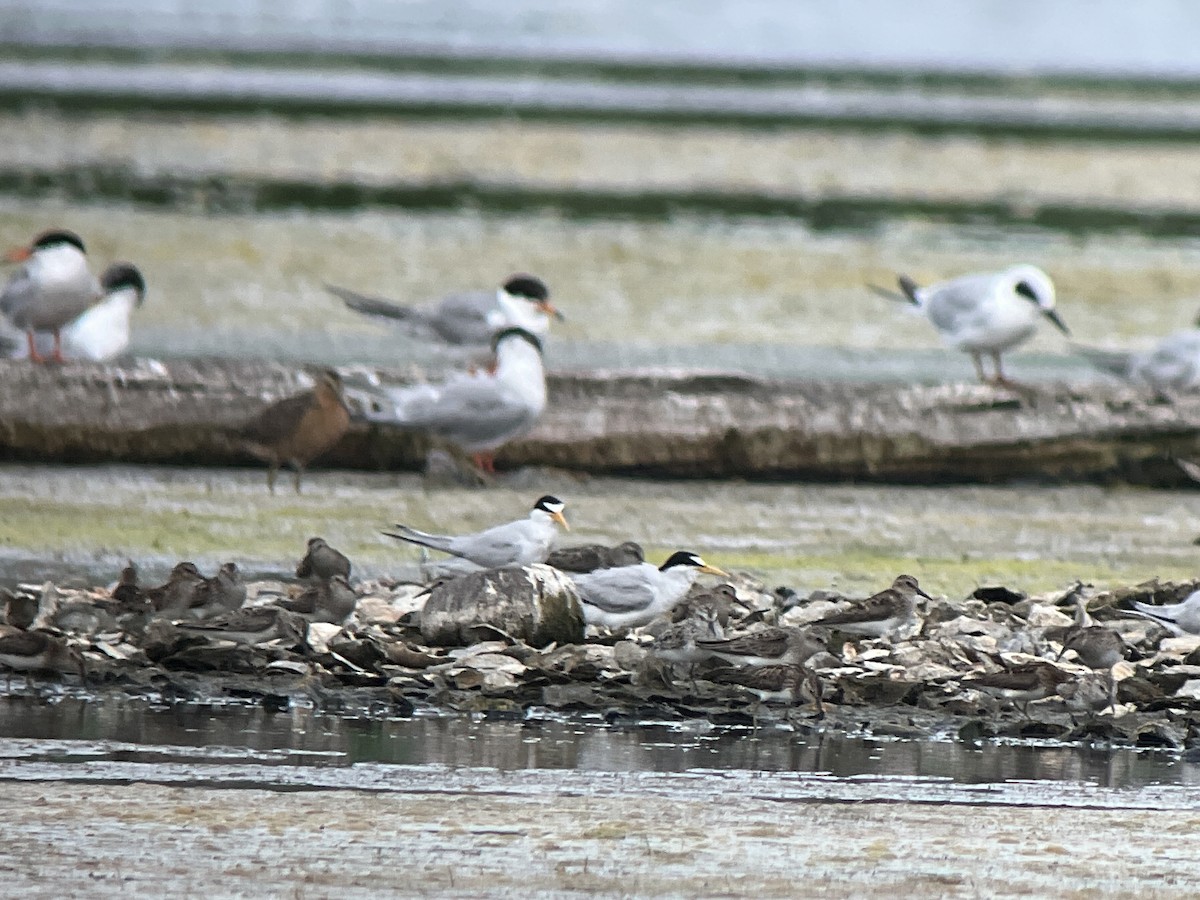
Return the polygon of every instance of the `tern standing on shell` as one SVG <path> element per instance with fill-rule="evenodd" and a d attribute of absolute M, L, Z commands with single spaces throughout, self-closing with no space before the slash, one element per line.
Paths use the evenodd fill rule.
<path fill-rule="evenodd" d="M 29 247 L 11 250 L 6 260 L 23 264 L 12 274 L 0 295 L 0 312 L 17 328 L 25 332 L 30 360 L 40 363 L 46 361 L 36 346 L 35 331 L 51 332 L 53 337 L 53 360 L 63 362 L 61 329 L 102 299 L 101 286 L 89 268 L 83 241 L 76 233 L 66 230 L 56 229 L 39 234 Z"/>
<path fill-rule="evenodd" d="M 492 527 L 483 531 L 459 536 L 431 534 L 400 524 L 394 526 L 400 533 L 382 532 L 387 536 L 454 555 L 484 568 L 497 568 L 507 566 L 525 566 L 545 562 L 556 534 L 556 524 L 570 530 L 563 513 L 565 503 L 552 495 L 545 495 L 537 500 L 527 517 Z"/>
<path fill-rule="evenodd" d="M 509 328 L 521 329 L 538 336 L 548 334 L 551 316 L 561 320 L 564 316 L 549 302 L 549 291 L 541 280 L 531 275 L 513 275 L 496 292 L 472 292 L 449 295 L 437 304 L 424 307 L 409 307 L 328 285 L 327 289 L 345 302 L 349 308 L 364 314 L 399 322 L 418 331 L 435 335 L 447 344 L 487 346 L 496 332 Z"/>
<path fill-rule="evenodd" d="M 1055 309 L 1055 290 L 1049 275 L 1034 266 L 1018 265 L 999 272 L 967 275 L 921 288 L 907 276 L 899 276 L 899 285 L 905 297 L 927 317 L 949 345 L 970 355 L 981 382 L 1000 384 L 1011 384 L 1002 371 L 1001 354 L 1032 338 L 1041 319 L 1046 318 L 1065 334 L 1070 335 L 1068 328 Z M 995 372 L 991 380 L 987 376 L 981 359 L 986 354 L 994 361 Z"/>
<path fill-rule="evenodd" d="M 493 342 L 496 358 L 495 372 L 457 373 L 442 383 L 414 385 L 404 387 L 351 391 L 351 396 L 365 406 L 364 418 L 369 421 L 408 430 L 422 431 L 444 439 L 472 456 L 474 462 L 483 472 L 494 473 L 494 452 L 506 443 L 529 432 L 536 423 L 546 405 L 546 386 L 541 343 L 533 333 L 519 329 L 506 329 L 496 334 Z"/>
<path fill-rule="evenodd" d="M 295 473 L 294 484 L 296 493 L 300 493 L 303 472 L 309 463 L 336 444 L 348 430 L 350 419 L 344 398 L 341 378 L 333 369 L 322 372 L 315 386 L 311 389 L 284 399 L 268 407 L 236 433 L 244 449 L 269 464 L 268 487 L 273 494 L 278 470 L 284 464 L 292 465 Z"/>

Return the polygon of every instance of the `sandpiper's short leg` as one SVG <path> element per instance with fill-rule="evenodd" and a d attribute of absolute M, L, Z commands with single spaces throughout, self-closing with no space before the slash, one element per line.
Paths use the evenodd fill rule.
<path fill-rule="evenodd" d="M 278 462 L 273 462 L 269 465 L 268 474 L 268 484 L 269 492 L 273 495 L 275 492 L 275 482 L 277 477 L 279 466 Z"/>
<path fill-rule="evenodd" d="M 294 488 L 297 495 L 301 494 L 301 482 L 304 469 L 303 465 L 293 461 L 294 471 Z"/>

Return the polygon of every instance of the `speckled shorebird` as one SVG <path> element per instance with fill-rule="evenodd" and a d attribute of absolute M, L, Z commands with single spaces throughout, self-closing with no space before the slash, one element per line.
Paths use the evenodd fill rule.
<path fill-rule="evenodd" d="M 614 629 L 632 628 L 647 624 L 657 617 L 669 611 L 684 598 L 700 573 L 708 573 L 728 577 L 728 573 L 706 563 L 696 554 L 689 551 L 674 552 L 660 567 L 645 563 L 570 576 L 579 590 L 585 622 Z"/>
<path fill-rule="evenodd" d="M 559 548 L 552 551 L 546 559 L 545 563 L 563 572 L 578 573 L 585 573 L 608 568 L 635 565 L 644 561 L 644 554 L 640 545 L 632 541 L 627 541 L 612 547 L 600 544 L 588 544 Z"/>
<path fill-rule="evenodd" d="M 166 582 L 162 585 L 147 589 L 144 593 L 155 611 L 166 616 L 181 615 L 193 605 L 193 600 L 205 583 L 205 579 L 193 562 L 183 561 L 174 566 Z"/>
<path fill-rule="evenodd" d="M 722 640 L 702 640 L 698 642 L 699 648 L 726 661 L 748 666 L 791 665 L 801 664 L 826 648 L 821 638 L 799 628 L 771 626 Z"/>
<path fill-rule="evenodd" d="M 76 672 L 81 678 L 85 676 L 84 660 L 78 650 L 69 644 L 64 636 L 43 630 L 14 631 L 0 637 L 0 665 L 10 670 L 27 672 L 42 671 Z"/>
<path fill-rule="evenodd" d="M 226 562 L 220 568 L 215 576 L 205 579 L 203 583 L 195 592 L 190 605 L 185 612 L 187 616 L 197 619 L 205 619 L 235 611 L 242 607 L 247 597 L 247 589 L 239 569 L 234 562 Z"/>
<path fill-rule="evenodd" d="M 239 644 L 254 645 L 277 639 L 285 639 L 298 643 L 304 639 L 306 626 L 302 617 L 278 606 L 263 606 L 242 609 L 201 622 L 179 623 L 178 628 L 183 631 L 212 639 L 232 641 Z"/>
<path fill-rule="evenodd" d="M 302 616 L 308 621 L 341 624 L 354 612 L 357 601 L 357 595 L 344 575 L 336 574 L 327 579 L 322 579 L 308 588 L 296 598 L 281 600 L 278 605 Z"/>
<path fill-rule="evenodd" d="M 667 662 L 691 665 L 707 657 L 709 653 L 698 646 L 700 641 L 720 640 L 723 636 L 722 626 L 718 620 L 717 610 L 710 606 L 701 606 L 696 608 L 693 615 L 684 621 L 667 624 L 654 637 L 650 650 L 659 658 Z"/>
<path fill-rule="evenodd" d="M 122 570 L 119 581 L 112 590 L 111 597 L 122 611 L 133 612 L 145 611 L 148 601 L 139 584 L 137 566 L 130 559 Z"/>
<path fill-rule="evenodd" d="M 961 687 L 978 690 L 1014 702 L 1028 719 L 1027 707 L 1029 703 L 1056 695 L 1058 687 L 1072 679 L 1072 675 L 1047 662 L 1027 662 L 1003 671 L 960 680 Z"/>
<path fill-rule="evenodd" d="M 716 670 L 705 677 L 716 683 L 741 686 L 753 693 L 757 699 L 756 707 L 752 714 L 756 728 L 760 704 L 774 702 L 792 705 L 807 692 L 819 713 L 823 713 L 821 682 L 816 673 L 806 668 L 801 663 L 789 664 L 776 664 Z"/>
<path fill-rule="evenodd" d="M 1200 634 L 1200 591 L 1196 591 L 1180 603 L 1174 604 L 1154 605 L 1135 601 L 1128 611 L 1156 622 L 1177 635 L 1188 634 Z"/>
<path fill-rule="evenodd" d="M 888 635 L 904 626 L 915 624 L 918 618 L 916 603 L 917 596 L 933 600 L 918 584 L 917 579 L 910 575 L 900 575 L 894 581 L 891 587 L 853 604 L 847 608 L 826 616 L 808 625 L 833 627 L 842 632 L 876 638 Z"/>
<path fill-rule="evenodd" d="M 379 388 L 353 388 L 349 394 L 366 421 L 399 429 L 422 432 L 443 440 L 469 455 L 477 468 L 486 475 L 494 473 L 494 455 L 501 447 L 530 431 L 545 409 L 547 396 L 541 342 L 535 335 L 521 329 L 507 329 L 496 334 L 493 343 L 496 360 L 495 370 L 455 373 L 443 382 Z"/>
<path fill-rule="evenodd" d="M 1058 655 L 1059 660 L 1069 650 L 1073 650 L 1082 663 L 1094 669 L 1108 669 L 1124 658 L 1126 650 L 1126 645 L 1120 635 L 1111 629 L 1091 624 L 1083 599 L 1077 595 L 1075 599 L 1077 610 L 1076 621 L 1063 635 L 1062 648 Z"/>
<path fill-rule="evenodd" d="M 45 362 L 36 345 L 35 332 L 51 332 L 53 336 L 53 360 L 63 363 L 61 329 L 102 299 L 103 294 L 99 282 L 89 269 L 83 241 L 76 233 L 63 229 L 54 229 L 38 235 L 29 246 L 9 251 L 6 261 L 23 264 L 10 277 L 0 294 L 0 313 L 26 334 L 29 357 L 34 362 Z"/>
<path fill-rule="evenodd" d="M 907 276 L 900 275 L 898 281 L 905 298 L 923 312 L 949 345 L 970 355 L 980 380 L 985 383 L 1010 384 L 1002 369 L 1001 354 L 1032 338 L 1042 318 L 1047 319 L 1066 335 L 1070 332 L 1055 308 L 1055 291 L 1053 283 L 1046 273 L 1032 265 L 1017 265 L 1002 271 L 967 275 L 921 288 Z M 995 372 L 992 378 L 987 377 L 981 360 L 986 354 L 994 361 Z"/>
<path fill-rule="evenodd" d="M 272 404 L 236 433 L 244 449 L 269 464 L 268 487 L 273 494 L 278 469 L 285 464 L 293 467 L 295 492 L 300 493 L 302 476 L 307 465 L 338 442 L 349 428 L 350 416 L 344 399 L 342 381 L 336 370 L 328 369 L 322 372 L 313 388 Z"/>
<path fill-rule="evenodd" d="M 492 527 L 480 532 L 457 536 L 426 533 L 402 524 L 393 525 L 397 532 L 382 532 L 386 536 L 450 554 L 486 568 L 543 563 L 547 557 L 556 534 L 556 524 L 570 530 L 563 513 L 565 503 L 552 495 L 544 495 L 537 500 L 527 517 Z"/>
<path fill-rule="evenodd" d="M 745 604 L 738 598 L 736 590 L 732 584 L 724 583 L 709 589 L 692 589 L 684 599 L 672 611 L 672 619 L 677 622 L 682 621 L 694 615 L 697 610 L 707 607 L 713 609 L 722 628 L 727 627 L 735 606 L 745 608 Z"/>
<path fill-rule="evenodd" d="M 331 546 L 322 537 L 314 537 L 309 539 L 305 556 L 296 567 L 297 578 L 313 578 L 325 580 L 339 575 L 348 580 L 351 574 L 351 561 L 342 553 Z"/>
<path fill-rule="evenodd" d="M 452 294 L 433 306 L 409 307 L 329 285 L 327 289 L 344 301 L 349 308 L 361 313 L 398 322 L 425 333 L 431 333 L 448 344 L 486 346 L 495 332 L 508 328 L 518 328 L 539 336 L 548 333 L 551 317 L 562 319 L 562 315 L 549 300 L 549 291 L 542 280 L 532 275 L 520 274 L 510 277 L 497 291 Z"/>

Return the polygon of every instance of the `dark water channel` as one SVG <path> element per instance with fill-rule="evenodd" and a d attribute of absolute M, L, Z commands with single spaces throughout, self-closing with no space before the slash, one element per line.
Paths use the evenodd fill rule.
<path fill-rule="evenodd" d="M 989 744 L 972 745 L 950 740 L 883 740 L 796 732 L 766 725 L 754 732 L 747 728 L 719 728 L 696 722 L 611 725 L 599 717 L 564 718 L 538 709 L 503 719 L 426 713 L 405 717 L 341 716 L 297 706 L 275 711 L 257 705 L 153 704 L 144 701 L 13 694 L 0 698 L 0 758 L 10 763 L 126 763 L 187 765 L 344 767 L 366 764 L 515 771 L 550 769 L 597 773 L 683 773 L 691 770 L 820 773 L 839 779 L 902 778 L 944 780 L 960 784 L 985 784 L 1015 781 L 1065 781 L 1126 790 L 1161 785 L 1183 786 L 1200 783 L 1200 767 L 1173 753 L 1121 749 Z"/>

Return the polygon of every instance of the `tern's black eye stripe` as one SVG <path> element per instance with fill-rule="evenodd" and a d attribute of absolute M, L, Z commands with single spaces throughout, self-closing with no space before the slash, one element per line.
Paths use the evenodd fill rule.
<path fill-rule="evenodd" d="M 1038 304 L 1039 299 L 1035 291 L 1028 283 L 1021 281 L 1016 284 L 1014 288 L 1014 292 Z"/>

